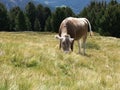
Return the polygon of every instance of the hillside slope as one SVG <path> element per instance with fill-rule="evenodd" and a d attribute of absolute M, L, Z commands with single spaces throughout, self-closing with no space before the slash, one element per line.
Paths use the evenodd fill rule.
<path fill-rule="evenodd" d="M 58 42 L 54 37 L 55 34 L 51 33 L 47 33 L 25 32 L 0 32 L 0 90 L 109 90 L 119 90 L 120 88 L 120 39 L 115 38 L 111 37 L 106 37 L 98 36 L 88 37 L 87 42 L 87 55 L 85 56 L 77 54 L 78 49 L 76 41 L 75 44 L 75 49 L 73 53 L 67 54 L 64 53 L 58 49 Z"/>
<path fill-rule="evenodd" d="M 9 9 L 15 6 L 18 6 L 22 9 L 24 9 L 27 3 L 31 1 L 35 4 L 39 4 L 40 3 L 44 5 L 45 6 L 46 6 L 50 7 L 52 11 L 57 7 L 63 6 L 67 6 L 71 8 L 75 13 L 79 13 L 82 9 L 83 10 L 84 7 L 88 5 L 89 5 L 91 0 L 0 0 L 0 2 L 4 3 L 8 9 Z M 108 2 L 111 0 L 104 0 Z M 96 0 L 99 1 L 104 1 L 102 0 Z M 119 2 L 120 2 L 120 0 L 116 0 Z"/>
<path fill-rule="evenodd" d="M 13 7 L 15 6 L 19 6 L 20 8 L 24 10 L 26 5 L 27 5 L 27 3 L 31 1 L 32 2 L 36 5 L 40 3 L 41 4 L 44 6 L 49 6 L 47 7 L 51 8 L 52 11 L 54 11 L 56 7 L 67 6 L 71 8 L 75 13 L 79 13 L 84 7 L 90 3 L 90 0 L 86 0 L 85 2 L 82 0 L 77 0 L 73 2 L 72 0 L 68 1 L 69 0 L 56 0 L 58 1 L 54 0 L 50 0 L 52 1 L 46 0 L 1 0 L 0 2 L 4 3 L 4 4 L 7 8 L 8 10 Z"/>

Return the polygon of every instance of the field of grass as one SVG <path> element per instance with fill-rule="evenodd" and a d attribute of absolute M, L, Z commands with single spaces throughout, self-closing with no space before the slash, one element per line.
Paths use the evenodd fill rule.
<path fill-rule="evenodd" d="M 87 46 L 86 53 L 87 51 L 87 56 L 85 56 L 77 54 L 78 50 L 78 47 L 76 41 L 75 43 L 73 52 L 69 54 L 66 54 L 59 50 L 59 41 L 54 38 L 55 34 L 51 33 L 47 33 L 27 32 L 0 32 L 0 90 L 120 90 L 120 39 L 115 38 L 111 37 L 103 37 L 98 35 L 92 37 L 88 37 L 87 42 Z"/>

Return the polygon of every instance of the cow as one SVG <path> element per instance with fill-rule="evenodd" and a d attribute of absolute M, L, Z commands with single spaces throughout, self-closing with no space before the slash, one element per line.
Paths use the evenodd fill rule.
<path fill-rule="evenodd" d="M 75 39 L 78 43 L 79 51 L 79 52 L 77 53 L 85 55 L 86 54 L 85 50 L 86 46 L 86 42 L 88 30 L 89 31 L 91 36 L 92 34 L 91 25 L 88 19 L 84 18 L 79 18 L 71 17 L 67 17 L 69 18 L 65 18 L 60 25 L 59 30 L 59 35 L 55 35 L 56 38 L 60 40 L 60 44 L 59 46 L 60 50 L 62 47 L 62 50 L 66 53 L 71 52 L 69 51 L 73 51 L 73 47 Z M 81 51 L 81 44 L 80 39 L 83 38 L 83 54 Z"/>

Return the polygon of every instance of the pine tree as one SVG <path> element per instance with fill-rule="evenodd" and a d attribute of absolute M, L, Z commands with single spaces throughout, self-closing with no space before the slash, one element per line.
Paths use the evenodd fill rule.
<path fill-rule="evenodd" d="M 86 6 L 78 15 L 78 17 L 86 17 L 87 19 L 88 15 L 88 8 Z"/>
<path fill-rule="evenodd" d="M 45 27 L 45 31 L 51 32 L 52 30 L 52 19 L 50 15 L 46 21 Z"/>
<path fill-rule="evenodd" d="M 54 32 L 58 32 L 60 24 L 65 17 L 65 14 L 61 8 L 59 7 L 60 8 L 56 8 L 56 10 L 52 15 L 52 29 Z"/>
<path fill-rule="evenodd" d="M 66 18 L 67 17 L 75 16 L 75 15 L 71 8 L 69 7 L 65 7 L 65 10 L 63 7 L 64 13 L 66 14 Z"/>
<path fill-rule="evenodd" d="M 26 31 L 27 29 L 25 17 L 23 11 L 19 11 L 19 12 L 16 17 L 15 22 L 15 31 Z"/>
<path fill-rule="evenodd" d="M 27 16 L 25 16 L 26 24 L 26 29 L 27 31 L 31 31 L 32 30 L 31 26 L 31 22 L 29 20 Z"/>
<path fill-rule="evenodd" d="M 10 29 L 11 31 L 15 31 L 15 21 L 16 17 L 20 11 L 20 9 L 17 5 L 16 7 L 11 8 L 9 12 L 10 25 Z"/>
<path fill-rule="evenodd" d="M 44 25 L 43 29 L 45 29 L 45 25 L 48 18 L 49 17 L 51 16 L 51 11 L 48 7 L 44 7 L 44 13 L 43 11 L 44 16 L 43 27 Z"/>
<path fill-rule="evenodd" d="M 101 17 L 102 18 L 103 15 L 104 17 L 104 13 L 106 9 L 106 2 L 104 1 L 101 2 L 93 0 L 94 1 L 91 1 L 90 5 L 89 5 L 83 9 L 82 13 L 81 11 L 78 17 L 87 17 L 85 18 L 89 19 L 90 22 L 92 26 L 92 30 L 96 32 L 101 32 L 102 28 L 102 25 L 101 27 L 100 22 L 102 21 Z"/>
<path fill-rule="evenodd" d="M 31 2 L 30 2 L 26 5 L 25 10 L 26 8 L 26 14 L 31 24 L 31 27 L 33 31 L 34 29 L 34 24 L 36 16 L 36 9 L 35 5 Z"/>
<path fill-rule="evenodd" d="M 42 30 L 44 29 L 44 8 L 40 3 L 38 6 L 37 4 L 36 11 L 36 15 L 40 23 Z"/>
<path fill-rule="evenodd" d="M 54 32 L 58 32 L 60 24 L 65 18 L 71 16 L 69 15 L 74 16 L 74 14 L 70 8 L 66 7 L 58 7 L 58 9 L 57 7 L 55 11 L 52 15 L 52 31 Z M 69 14 L 68 15 L 68 13 L 69 13 Z"/>
<path fill-rule="evenodd" d="M 7 30 L 8 32 L 9 28 L 9 20 L 6 7 L 1 3 L 0 4 L 0 31 L 5 30 Z"/>
<path fill-rule="evenodd" d="M 101 25 L 103 30 L 101 32 L 102 35 L 107 35 L 116 37 L 120 37 L 120 22 L 119 24 L 120 16 L 120 3 L 119 5 L 116 1 L 112 0 L 111 1 L 110 3 L 109 3 L 105 12 L 105 15 L 102 17 L 103 21 L 102 20 Z"/>
<path fill-rule="evenodd" d="M 46 7 L 44 7 L 44 14 L 45 22 L 50 15 L 51 17 L 51 12 L 50 8 Z"/>
<path fill-rule="evenodd" d="M 41 28 L 39 20 L 36 18 L 34 25 L 34 31 L 41 31 Z"/>

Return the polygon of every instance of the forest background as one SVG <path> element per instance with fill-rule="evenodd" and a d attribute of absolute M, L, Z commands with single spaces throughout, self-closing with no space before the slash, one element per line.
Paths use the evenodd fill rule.
<path fill-rule="evenodd" d="M 41 4 L 38 4 L 37 6 L 32 2 L 30 2 L 26 5 L 25 10 L 23 10 L 18 6 L 16 6 L 12 8 L 9 10 L 7 10 L 6 6 L 2 3 L 0 3 L 0 31 L 35 31 L 46 32 L 44 31 L 51 32 L 58 32 L 60 23 L 62 22 L 62 20 L 66 18 L 71 16 L 74 17 L 86 17 L 91 22 L 92 28 L 93 31 L 99 33 L 100 35 L 118 37 L 119 39 L 120 35 L 120 22 L 119 24 L 120 16 L 120 3 L 116 0 L 112 0 L 108 3 L 105 1 L 93 1 L 81 11 L 80 10 L 79 14 L 75 14 L 71 8 L 69 7 L 58 7 L 54 10 L 56 11 L 51 11 L 49 7 L 46 7 Z"/>

